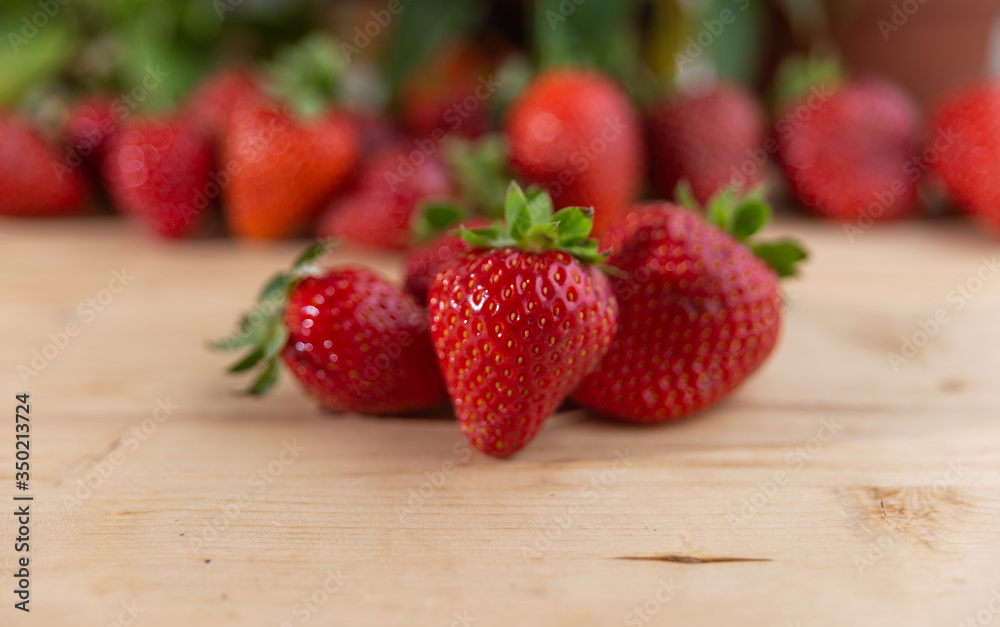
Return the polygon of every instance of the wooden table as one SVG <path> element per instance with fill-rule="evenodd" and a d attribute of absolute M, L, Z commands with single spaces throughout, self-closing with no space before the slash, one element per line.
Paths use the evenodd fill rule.
<path fill-rule="evenodd" d="M 802 280 L 789 284 L 787 325 L 774 358 L 729 401 L 693 420 L 656 428 L 628 427 L 573 410 L 553 417 L 530 447 L 507 462 L 469 454 L 450 419 L 383 419 L 324 415 L 288 380 L 262 402 L 230 396 L 238 382 L 221 376 L 228 357 L 206 352 L 202 343 L 227 331 L 268 273 L 288 263 L 300 245 L 253 246 L 222 240 L 172 244 L 146 241 L 115 220 L 98 218 L 76 222 L 0 222 L 0 399 L 6 418 L 0 431 L 0 566 L 0 624 L 45 626 L 338 625 L 521 626 L 699 625 L 792 626 L 1000 624 L 1000 313 L 1000 279 L 993 278 L 1000 245 L 964 222 L 947 220 L 876 227 L 849 241 L 839 226 L 786 217 L 773 231 L 801 236 L 814 253 Z M 14 501 L 16 494 L 30 494 L 30 616 L 15 609 Z M 30 392 L 31 480 L 25 493 L 14 489 L 15 393 Z M 398 275 L 398 258 L 344 250 L 336 253 Z M 895 367 L 886 354 L 903 353 L 903 337 L 922 345 Z"/>

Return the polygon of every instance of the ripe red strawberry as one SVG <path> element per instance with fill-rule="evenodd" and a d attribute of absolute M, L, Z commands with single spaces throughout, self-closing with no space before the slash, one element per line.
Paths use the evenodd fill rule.
<path fill-rule="evenodd" d="M 262 100 L 263 94 L 258 78 L 246 69 L 235 67 L 219 70 L 207 76 L 188 96 L 184 108 L 187 116 L 196 121 L 203 133 L 217 141 L 221 139 L 228 127 L 230 118 L 237 105 L 242 101 L 256 102 Z"/>
<path fill-rule="evenodd" d="M 95 173 L 99 173 L 118 125 L 120 112 L 114 110 L 114 102 L 109 95 L 100 94 L 84 98 L 78 102 L 69 110 L 64 128 L 64 132 L 75 156 L 88 166 Z"/>
<path fill-rule="evenodd" d="M 968 85 L 949 94 L 936 104 L 931 116 L 931 134 L 927 149 L 934 152 L 935 158 L 931 161 L 934 173 L 944 184 L 949 194 L 963 209 L 976 215 L 994 231 L 1000 235 L 1000 81 L 989 79 Z"/>
<path fill-rule="evenodd" d="M 453 133 L 466 138 L 478 138 L 490 128 L 490 104 L 496 88 L 492 75 L 498 64 L 499 53 L 472 42 L 458 42 L 442 48 L 425 62 L 400 88 L 400 118 L 405 128 L 416 137 L 439 139 Z"/>
<path fill-rule="evenodd" d="M 500 226 L 463 232 L 473 249 L 460 252 L 455 262 L 446 266 L 430 286 L 428 305 L 434 346 L 462 432 L 474 448 L 491 456 L 506 457 L 524 447 L 571 390 L 595 367 L 607 349 L 616 326 L 617 309 L 608 280 L 589 262 L 600 260 L 596 241 L 587 239 L 592 224 L 587 214 L 579 208 L 567 208 L 552 216 L 552 202 L 546 194 L 532 194 L 530 199 L 513 183 L 505 204 L 506 229 Z"/>
<path fill-rule="evenodd" d="M 88 189 L 86 182 L 79 168 L 71 167 L 64 163 L 64 157 L 25 121 L 9 113 L 0 112 L 0 214 L 11 216 L 29 216 L 33 217 L 74 215 L 82 210 Z"/>
<path fill-rule="evenodd" d="M 817 215 L 848 221 L 863 219 L 894 219 L 913 213 L 916 208 L 917 188 L 920 172 L 914 165 L 921 124 L 917 106 L 902 89 L 887 81 L 875 78 L 861 78 L 838 86 L 829 84 L 824 87 L 832 90 L 831 94 L 799 96 L 783 104 L 780 110 L 783 125 L 778 130 L 778 153 L 782 167 L 793 191 L 806 208 Z"/>
<path fill-rule="evenodd" d="M 743 241 L 767 220 L 767 206 L 754 199 L 738 203 L 729 191 L 714 198 L 707 214 L 714 224 L 694 212 L 663 201 L 635 207 L 617 222 L 601 241 L 612 248 L 608 262 L 624 275 L 611 281 L 620 307 L 618 330 L 608 352 L 597 369 L 577 389 L 572 398 L 579 403 L 619 419 L 637 422 L 663 422 L 691 414 L 724 398 L 765 360 L 775 345 L 780 328 L 782 303 L 777 276 L 792 274 L 794 262 L 804 257 L 802 250 L 788 242 L 750 247 Z M 732 235 L 715 224 L 723 224 Z"/>
<path fill-rule="evenodd" d="M 303 231 L 315 216 L 325 198 L 338 189 L 352 171 L 359 151 L 355 126 L 344 115 L 332 113 L 310 120 L 294 119 L 286 113 L 253 105 L 239 107 L 232 115 L 224 143 L 223 162 L 230 171 L 231 181 L 224 191 L 226 219 L 236 236 L 247 238 L 270 239 L 287 237 Z"/>
<path fill-rule="evenodd" d="M 422 304 L 426 303 L 429 288 L 436 276 L 449 264 L 455 262 L 459 252 L 466 250 L 469 246 L 463 237 L 452 229 L 459 226 L 473 230 L 489 226 L 490 221 L 482 217 L 465 218 L 463 214 L 454 208 L 442 205 L 429 205 L 424 210 L 423 220 L 428 224 L 422 229 L 427 233 L 423 241 L 409 248 L 404 261 L 405 288 Z"/>
<path fill-rule="evenodd" d="M 257 368 L 260 374 L 248 391 L 252 395 L 264 395 L 277 381 L 280 369 L 278 356 L 310 394 L 328 411 L 388 414 L 424 410 L 442 406 L 447 398 L 428 332 L 426 313 L 410 295 L 364 268 L 320 269 L 314 262 L 327 249 L 325 242 L 310 248 L 295 264 L 291 272 L 274 277 L 262 293 L 256 310 L 243 317 L 238 333 L 212 345 L 218 350 L 250 349 L 247 355 L 229 369 L 235 373 Z"/>
<path fill-rule="evenodd" d="M 322 237 L 341 237 L 354 243 L 393 249 L 405 249 L 412 241 L 412 214 L 421 201 L 430 198 L 443 198 L 453 196 L 454 190 L 447 169 L 435 155 L 427 155 L 404 143 L 384 151 L 365 166 L 355 187 L 330 202 L 317 226 L 317 234 Z"/>
<path fill-rule="evenodd" d="M 647 119 L 647 135 L 651 180 L 656 190 L 664 197 L 671 197 L 680 180 L 688 180 L 695 197 L 700 203 L 706 203 L 718 192 L 735 185 L 746 192 L 764 180 L 765 170 L 753 160 L 754 151 L 763 151 L 767 135 L 765 114 L 754 96 L 738 84 L 721 83 L 707 89 L 666 99 L 654 105 Z"/>
<path fill-rule="evenodd" d="M 135 119 L 118 129 L 110 146 L 102 169 L 108 192 L 117 209 L 137 222 L 151 233 L 168 238 L 180 238 L 190 236 L 198 231 L 209 209 L 219 194 L 219 185 L 212 181 L 212 151 L 210 142 L 189 119 L 179 117 L 159 119 Z"/>
<path fill-rule="evenodd" d="M 541 185 L 552 197 L 557 207 L 576 206 L 594 207 L 595 233 L 600 233 L 639 193 L 645 174 L 644 147 L 640 120 L 627 96 L 611 79 L 593 72 L 582 70 L 554 70 L 539 75 L 512 104 L 505 123 L 505 132 L 511 165 L 521 179 Z"/>

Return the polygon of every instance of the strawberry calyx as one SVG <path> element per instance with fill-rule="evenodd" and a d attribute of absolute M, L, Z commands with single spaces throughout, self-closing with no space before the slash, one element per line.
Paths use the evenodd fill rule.
<path fill-rule="evenodd" d="M 267 93 L 280 102 L 285 103 L 298 115 L 309 118 L 321 115 L 339 96 L 345 65 L 337 41 L 332 37 L 318 34 L 308 36 L 295 44 L 278 51 L 274 60 L 266 65 Z"/>
<path fill-rule="evenodd" d="M 497 199 L 502 198 L 508 183 L 513 177 L 508 164 L 506 147 L 503 138 L 497 134 L 491 134 L 472 141 L 456 137 L 449 138 L 444 151 L 444 160 L 458 188 L 459 197 L 466 200 L 474 214 L 498 219 L 502 214 L 502 208 L 497 204 Z"/>
<path fill-rule="evenodd" d="M 550 195 L 537 186 L 532 186 L 526 192 L 513 180 L 508 186 L 504 205 L 503 218 L 486 227 L 474 229 L 460 227 L 459 233 L 466 242 L 475 248 L 490 248 L 513 247 L 536 253 L 552 250 L 563 250 L 585 263 L 602 263 L 607 256 L 598 251 L 598 241 L 589 237 L 593 224 L 593 208 L 567 207 L 556 212 Z"/>
<path fill-rule="evenodd" d="M 800 55 L 793 55 L 783 61 L 777 71 L 774 85 L 773 102 L 779 108 L 797 101 L 811 90 L 814 86 L 821 85 L 831 88 L 841 84 L 844 80 L 844 70 L 839 60 L 834 56 Z"/>
<path fill-rule="evenodd" d="M 796 275 L 798 263 L 807 258 L 807 253 L 799 243 L 789 238 L 766 242 L 757 242 L 750 239 L 771 219 L 772 211 L 766 200 L 766 184 L 761 184 L 742 195 L 735 186 L 718 191 L 703 208 L 698 204 L 687 181 L 682 179 L 675 189 L 675 198 L 681 206 L 704 215 L 707 221 L 733 236 L 751 249 L 755 255 L 765 261 L 782 278 Z"/>
<path fill-rule="evenodd" d="M 277 383 L 280 370 L 279 356 L 288 341 L 289 333 L 284 323 L 289 297 L 292 290 L 303 278 L 322 275 L 322 270 L 315 262 L 335 244 L 330 240 L 320 240 L 311 245 L 296 260 L 289 271 L 275 275 L 263 288 L 253 309 L 240 317 L 236 333 L 211 343 L 209 347 L 214 350 L 232 352 L 247 348 L 245 355 L 227 369 L 231 375 L 257 369 L 257 374 L 252 385 L 242 393 L 253 396 L 263 396 Z"/>

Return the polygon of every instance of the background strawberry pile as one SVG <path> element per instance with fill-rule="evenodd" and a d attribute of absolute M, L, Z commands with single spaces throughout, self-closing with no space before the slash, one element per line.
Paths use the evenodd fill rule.
<path fill-rule="evenodd" d="M 0 31 L 6 34 L 0 57 L 0 214 L 33 217 L 75 216 L 113 210 L 154 236 L 180 238 L 223 233 L 258 240 L 317 234 L 384 248 L 407 248 L 445 224 L 497 216 L 502 190 L 511 178 L 545 187 L 558 207 L 593 206 L 598 234 L 629 204 L 641 198 L 672 198 L 679 182 L 686 180 L 700 203 L 730 185 L 747 191 L 762 183 L 815 215 L 842 221 L 849 235 L 875 222 L 957 207 L 1000 232 L 1000 86 L 984 79 L 941 97 L 926 116 L 906 90 L 883 76 L 845 74 L 831 59 L 838 38 L 821 1 L 675 0 L 561 1 L 357 0 L 346 2 L 239 0 L 73 0 L 17 0 L 0 9 Z M 418 208 L 449 198 L 462 214 L 431 225 Z M 415 263 L 434 265 L 434 250 L 422 250 Z M 780 62 L 794 50 L 825 53 Z"/>

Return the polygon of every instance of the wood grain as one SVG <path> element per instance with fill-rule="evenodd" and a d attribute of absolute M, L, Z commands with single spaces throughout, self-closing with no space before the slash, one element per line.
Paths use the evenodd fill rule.
<path fill-rule="evenodd" d="M 14 611 L 12 516 L 0 515 L 0 625 L 107 626 L 134 619 L 134 625 L 526 625 L 565 626 L 735 624 L 751 626 L 918 625 L 1000 624 L 1000 430 L 1000 279 L 982 279 L 971 298 L 954 297 L 1000 248 L 969 224 L 940 221 L 876 227 L 850 243 L 840 227 L 785 217 L 774 230 L 804 238 L 814 254 L 802 280 L 789 284 L 787 323 L 776 355 L 733 398 L 695 419 L 660 428 L 639 428 L 610 423 L 576 409 L 555 415 L 532 445 L 509 462 L 470 454 L 449 418 L 389 419 L 324 415 L 287 380 L 266 400 L 255 402 L 228 394 L 236 383 L 219 375 L 227 359 L 205 351 L 202 342 L 225 332 L 268 273 L 289 263 L 298 245 L 252 246 L 220 240 L 169 245 L 142 240 L 116 221 L 0 222 L 0 408 L 12 416 L 15 393 L 30 391 L 33 432 L 32 613 Z M 941 309 L 949 318 L 897 372 L 887 358 Z M 17 372 L 72 322 L 80 332 L 25 384 Z M 0 499 L 13 497 L 13 419 L 0 430 Z M 344 249 L 336 255 L 398 275 L 397 258 Z M 87 302 L 108 289 L 116 271 L 132 279 L 91 317 Z"/>

